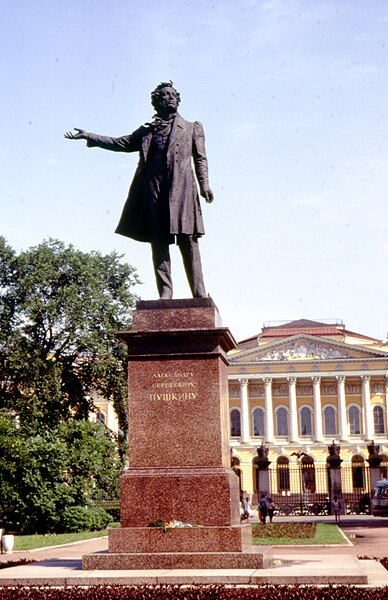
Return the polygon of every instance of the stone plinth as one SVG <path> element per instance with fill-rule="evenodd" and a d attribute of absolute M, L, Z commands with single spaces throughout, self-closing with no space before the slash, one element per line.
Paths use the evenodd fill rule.
<path fill-rule="evenodd" d="M 121 478 L 120 504 L 121 522 L 121 527 L 145 527 L 156 519 L 174 519 L 195 525 L 218 526 L 238 525 L 240 520 L 239 511 L 239 487 L 238 478 L 230 468 L 210 467 L 185 468 L 181 467 L 171 468 L 128 469 Z"/>
<path fill-rule="evenodd" d="M 133 329 L 118 335 L 128 348 L 128 467 L 122 476 L 120 496 L 121 528 L 109 533 L 109 554 L 84 557 L 83 568 L 220 568 L 260 567 L 263 563 L 262 553 L 247 551 L 251 543 L 251 529 L 240 525 L 239 504 L 239 480 L 230 466 L 227 362 L 226 353 L 237 346 L 228 329 L 223 327 L 216 306 L 211 299 L 139 302 L 133 317 Z M 175 520 L 193 524 L 193 528 L 175 529 L 165 532 L 147 526 L 156 519 Z M 223 563 L 221 557 L 227 554 L 227 562 Z"/>
<path fill-rule="evenodd" d="M 88 555 L 83 557 L 83 569 L 90 570 L 100 569 L 105 570 L 116 570 L 193 569 L 256 569 L 271 568 L 273 564 L 273 552 L 272 547 L 256 547 L 250 551 L 240 552 L 232 552 L 224 551 L 220 552 L 192 553 L 183 552 L 163 553 L 113 553 Z"/>
<path fill-rule="evenodd" d="M 172 553 L 183 552 L 189 553 L 207 552 L 223 552 L 226 547 L 231 552 L 240 552 L 251 547 L 251 529 L 249 525 L 229 527 L 200 527 L 171 529 L 164 532 L 162 528 L 140 527 L 109 529 L 109 552 L 143 553 L 152 552 Z"/>

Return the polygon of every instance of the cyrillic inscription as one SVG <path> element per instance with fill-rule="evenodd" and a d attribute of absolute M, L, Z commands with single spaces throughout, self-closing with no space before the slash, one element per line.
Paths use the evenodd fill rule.
<path fill-rule="evenodd" d="M 184 401 L 196 399 L 197 395 L 194 391 L 195 383 L 192 379 L 194 378 L 194 371 L 183 371 L 177 370 L 175 371 L 157 372 L 153 373 L 153 377 L 154 381 L 151 385 L 153 391 L 149 395 L 149 401 Z"/>

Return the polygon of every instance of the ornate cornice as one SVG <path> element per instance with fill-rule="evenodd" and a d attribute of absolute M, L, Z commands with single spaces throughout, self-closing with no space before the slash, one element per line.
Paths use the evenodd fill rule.
<path fill-rule="evenodd" d="M 327 361 L 340 360 L 341 362 L 354 361 L 381 361 L 388 357 L 387 352 L 353 344 L 352 345 L 320 337 L 303 334 L 299 334 L 289 338 L 269 342 L 264 346 L 259 346 L 253 349 L 243 350 L 232 355 L 229 360 L 231 364 L 250 364 L 260 362 L 285 362 L 297 359 L 299 363 L 305 359 L 312 360 Z"/>

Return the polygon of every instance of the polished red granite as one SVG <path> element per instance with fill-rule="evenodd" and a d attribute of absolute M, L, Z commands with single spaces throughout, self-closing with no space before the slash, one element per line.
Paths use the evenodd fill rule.
<path fill-rule="evenodd" d="M 251 546 L 251 528 L 248 523 L 242 526 L 226 527 L 201 527 L 168 529 L 166 532 L 160 528 L 143 527 L 109 529 L 109 552 L 116 553 L 124 552 L 129 553 L 146 553 L 150 551 L 154 553 L 179 552 L 193 553 L 223 552 L 227 547 L 229 552 L 240 552 Z"/>
<path fill-rule="evenodd" d="M 208 328 L 221 327 L 222 325 L 221 319 L 216 306 L 211 298 L 197 298 L 199 299 L 181 300 L 172 300 L 138 301 L 137 308 L 133 315 L 133 322 L 131 332 L 150 330 L 157 331 L 159 330 L 168 331 L 176 329 L 184 329 L 191 330 Z"/>
<path fill-rule="evenodd" d="M 209 467 L 198 468 L 170 468 L 128 469 L 121 478 L 120 508 L 122 527 L 146 527 L 150 523 L 158 519 L 169 520 L 173 519 L 195 525 L 218 526 L 239 525 L 239 492 L 238 479 L 232 470 L 224 467 Z"/>
<path fill-rule="evenodd" d="M 88 570 L 102 569 L 107 570 L 142 570 L 165 569 L 254 569 L 269 568 L 273 566 L 273 552 L 272 547 L 255 547 L 251 551 L 237 552 L 231 552 L 225 551 L 221 552 L 191 553 L 184 552 L 148 553 L 115 553 L 87 555 L 83 557 L 83 569 Z"/>
<path fill-rule="evenodd" d="M 189 356 L 171 358 L 169 354 L 145 359 L 141 361 L 128 359 L 128 418 L 129 422 L 128 457 L 131 468 L 140 468 L 222 466 L 229 467 L 230 461 L 228 443 L 228 414 L 224 404 L 228 391 L 226 385 L 226 364 L 216 353 L 206 357 L 198 357 L 192 348 Z"/>
<path fill-rule="evenodd" d="M 237 476 L 230 467 L 227 354 L 236 344 L 228 329 L 223 327 L 215 303 L 210 299 L 204 299 L 139 302 L 133 317 L 133 329 L 118 335 L 128 348 L 128 467 L 121 477 L 120 505 L 121 529 L 109 531 L 109 555 L 84 557 L 84 568 L 244 568 L 261 568 L 263 559 L 259 552 L 245 552 L 251 543 L 251 528 L 240 526 L 239 509 L 239 484 Z M 200 527 L 177 529 L 166 532 L 147 526 L 157 519 L 182 521 Z M 90 566 L 103 564 L 104 558 L 110 566 Z"/>

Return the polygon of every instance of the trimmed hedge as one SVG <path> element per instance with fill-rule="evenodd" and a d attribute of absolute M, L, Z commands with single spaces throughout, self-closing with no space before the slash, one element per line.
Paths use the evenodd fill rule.
<path fill-rule="evenodd" d="M 111 521 L 111 517 L 103 508 L 95 506 L 88 507 L 76 506 L 66 508 L 63 514 L 61 527 L 65 533 L 76 533 L 82 531 L 100 531 L 106 528 Z"/>
<path fill-rule="evenodd" d="M 5 569 L 11 567 L 31 564 L 37 562 L 36 560 L 30 559 L 25 559 L 21 558 L 23 559 L 8 560 L 4 562 L 0 562 L 0 569 Z"/>
<path fill-rule="evenodd" d="M 42 587 L 0 587 L 0 599 L 5 600 L 387 600 L 387 588 L 363 588 L 351 586 L 330 586 L 324 587 L 291 585 L 287 586 L 282 585 L 249 587 L 242 587 L 218 585 L 210 585 L 176 586 L 170 585 L 148 586 L 123 586 L 116 585 L 112 586 L 68 587 L 62 589 Z"/>
<path fill-rule="evenodd" d="M 112 522 L 120 522 L 120 507 L 107 507 L 103 509 L 109 514 L 111 523 Z"/>

